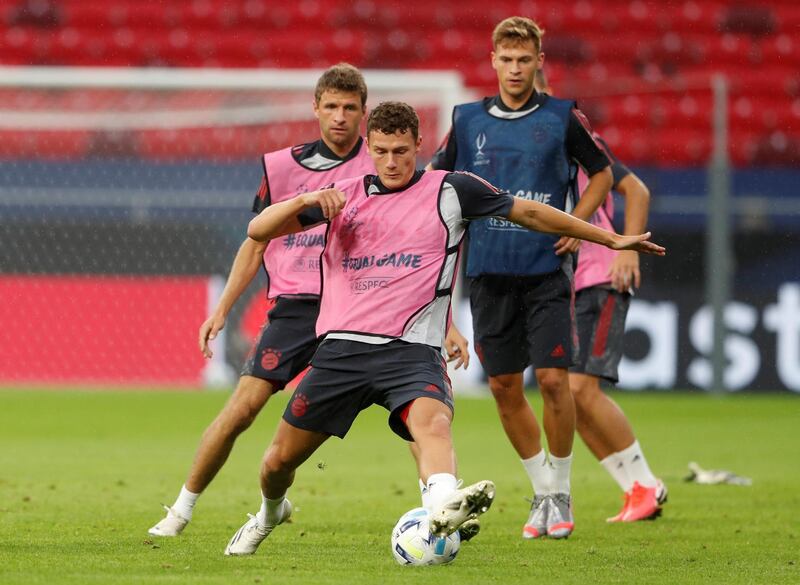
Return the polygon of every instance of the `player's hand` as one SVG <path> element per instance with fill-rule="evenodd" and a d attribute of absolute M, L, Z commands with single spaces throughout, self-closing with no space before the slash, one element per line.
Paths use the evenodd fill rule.
<path fill-rule="evenodd" d="M 468 349 L 469 343 L 465 337 L 461 334 L 455 326 L 451 326 L 448 331 L 446 337 L 444 347 L 447 354 L 447 361 L 450 362 L 456 361 L 454 368 L 458 369 L 463 365 L 465 371 L 468 367 L 469 363 L 469 354 Z"/>
<path fill-rule="evenodd" d="M 209 346 L 209 341 L 215 339 L 217 335 L 224 327 L 226 318 L 224 316 L 212 315 L 202 324 L 199 330 L 199 347 L 204 357 L 209 359 L 214 355 Z"/>
<path fill-rule="evenodd" d="M 340 213 L 346 202 L 345 196 L 343 192 L 334 188 L 330 188 L 303 194 L 302 201 L 306 207 L 320 207 L 326 219 L 330 220 Z"/>
<path fill-rule="evenodd" d="M 620 252 L 613 261 L 607 275 L 611 278 L 611 282 L 614 289 L 621 293 L 628 291 L 631 287 L 635 288 L 639 288 L 641 279 L 638 253 L 631 250 L 626 250 Z"/>
<path fill-rule="evenodd" d="M 582 240 L 565 236 L 562 236 L 556 243 L 554 246 L 556 255 L 562 255 L 568 253 L 574 253 L 578 251 Z"/>
<path fill-rule="evenodd" d="M 644 234 L 627 236 L 617 234 L 613 234 L 613 238 L 612 242 L 608 247 L 615 250 L 630 250 L 660 256 L 664 256 L 666 252 L 664 247 L 649 241 L 652 232 L 648 232 Z"/>

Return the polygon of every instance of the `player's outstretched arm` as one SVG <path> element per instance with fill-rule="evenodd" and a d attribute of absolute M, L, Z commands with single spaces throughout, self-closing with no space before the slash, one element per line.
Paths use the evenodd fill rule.
<path fill-rule="evenodd" d="M 211 315 L 204 321 L 199 330 L 199 344 L 200 350 L 206 358 L 210 358 L 214 355 L 209 346 L 209 341 L 214 339 L 224 327 L 227 316 L 235 303 L 252 281 L 260 269 L 266 244 L 247 238 L 240 247 L 235 257 L 225 286 L 215 309 Z"/>
<path fill-rule="evenodd" d="M 607 167 L 589 177 L 589 181 L 585 189 L 579 198 L 577 204 L 570 214 L 580 219 L 588 221 L 590 217 L 594 214 L 605 199 L 612 186 L 613 180 L 613 175 L 611 171 L 611 167 Z M 570 252 L 578 252 L 580 241 L 573 238 L 563 237 L 555 244 L 555 254 L 560 255 Z"/>
<path fill-rule="evenodd" d="M 635 174 L 631 173 L 624 176 L 617 185 L 615 190 L 623 195 L 625 204 L 625 220 L 624 233 L 628 235 L 641 233 L 645 231 L 649 211 L 650 193 L 645 184 Z M 624 251 L 617 255 L 610 267 L 608 275 L 611 279 L 612 286 L 622 293 L 631 287 L 638 288 L 641 282 L 641 277 L 638 254 L 634 251 Z"/>
<path fill-rule="evenodd" d="M 659 255 L 665 255 L 665 248 L 648 241 L 651 233 L 630 236 L 615 234 L 595 226 L 545 204 L 515 197 L 512 208 L 508 216 L 509 220 L 529 229 L 546 233 L 572 237 L 597 243 L 616 250 L 634 250 L 645 253 Z"/>
<path fill-rule="evenodd" d="M 336 216 L 344 206 L 345 197 L 342 192 L 334 188 L 330 188 L 299 195 L 293 198 L 270 206 L 265 209 L 249 223 L 247 236 L 258 242 L 264 242 L 291 233 L 295 233 L 313 226 L 313 224 L 303 225 L 298 217 L 302 212 L 315 207 L 321 209 L 324 220 L 329 220 Z"/>

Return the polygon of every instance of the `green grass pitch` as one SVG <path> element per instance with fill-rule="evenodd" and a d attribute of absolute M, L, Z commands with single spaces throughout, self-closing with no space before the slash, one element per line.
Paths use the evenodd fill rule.
<path fill-rule="evenodd" d="M 172 503 L 183 481 L 201 432 L 227 398 L 226 393 L 33 391 L 5 390 L 0 391 L 0 580 L 1 584 L 234 583 L 351 584 L 433 583 L 800 583 L 800 400 L 779 395 L 710 397 L 693 394 L 614 394 L 629 415 L 654 471 L 667 482 L 671 494 L 663 517 L 655 522 L 609 526 L 603 521 L 621 505 L 618 489 L 582 445 L 577 443 L 572 481 L 577 527 L 569 541 L 524 541 L 520 536 L 530 497 L 528 480 L 502 432 L 491 399 L 458 399 L 454 432 L 462 477 L 469 482 L 488 477 L 497 483 L 497 500 L 484 518 L 481 536 L 463 546 L 453 565 L 407 569 L 395 564 L 389 549 L 390 531 L 398 516 L 419 503 L 415 470 L 405 445 L 387 429 L 385 411 L 374 407 L 363 414 L 345 441 L 331 439 L 299 472 L 290 496 L 296 507 L 293 523 L 278 528 L 252 558 L 225 558 L 222 553 L 228 539 L 260 502 L 257 475 L 261 456 L 288 397 L 283 393 L 274 398 L 252 428 L 240 438 L 227 465 L 197 505 L 193 522 L 179 539 L 150 538 L 146 530 L 161 517 L 160 502 Z M 753 487 L 691 485 L 681 482 L 690 459 L 708 468 L 723 467 L 754 478 Z M 538 398 L 530 396 L 538 413 L 542 407 Z"/>

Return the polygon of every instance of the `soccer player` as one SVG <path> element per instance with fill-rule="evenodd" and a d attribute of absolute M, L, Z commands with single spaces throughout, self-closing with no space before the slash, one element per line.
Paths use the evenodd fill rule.
<path fill-rule="evenodd" d="M 574 528 L 570 492 L 570 473 L 575 425 L 575 407 L 568 381 L 568 367 L 573 364 L 575 350 L 572 297 L 573 254 L 579 243 L 571 238 L 529 232 L 506 220 L 492 218 L 471 222 L 466 276 L 471 277 L 470 296 L 476 352 L 487 374 L 503 427 L 530 479 L 534 494 L 530 513 L 521 533 L 526 538 L 567 538 Z M 470 171 L 519 197 L 539 202 L 587 221 L 602 202 L 611 186 L 610 160 L 592 136 L 587 120 L 572 101 L 558 99 L 536 92 L 533 79 L 545 60 L 541 50 L 542 30 L 529 18 L 509 17 L 498 24 L 493 33 L 492 64 L 498 76 L 499 95 L 455 107 L 450 134 L 432 159 L 430 168 Z M 532 364 L 543 400 L 543 422 L 549 450 L 549 461 L 541 443 L 539 424 L 523 392 L 523 371 Z M 578 164 L 590 178 L 578 202 L 572 201 Z"/>
<path fill-rule="evenodd" d="M 415 442 L 419 453 L 418 468 L 428 488 L 427 505 L 432 515 L 431 532 L 441 535 L 454 532 L 461 524 L 488 509 L 494 496 L 494 484 L 486 480 L 458 490 L 451 433 L 453 397 L 441 350 L 450 313 L 450 302 L 461 244 L 469 219 L 499 216 L 529 228 L 588 239 L 619 249 L 637 249 L 663 255 L 663 248 L 646 241 L 650 234 L 620 237 L 540 203 L 512 197 L 470 174 L 439 171 L 416 171 L 416 158 L 421 142 L 418 117 L 410 105 L 386 101 L 372 111 L 367 124 L 367 143 L 378 174 L 334 182 L 333 187 L 310 193 L 270 206 L 249 223 L 248 237 L 265 242 L 327 221 L 327 243 L 321 258 L 323 288 L 316 333 L 323 339 L 312 359 L 312 368 L 293 394 L 262 461 L 260 479 L 262 496 L 261 509 L 234 534 L 224 552 L 228 555 L 252 555 L 263 540 L 292 514 L 292 506 L 285 496 L 298 468 L 331 436 L 344 437 L 360 411 L 375 403 L 389 410 L 389 426 L 398 436 Z"/>
<path fill-rule="evenodd" d="M 667 497 L 666 485 L 654 476 L 625 414 L 616 403 L 601 390 L 600 381 L 618 382 L 618 366 L 622 356 L 625 319 L 633 289 L 639 287 L 641 282 L 638 254 L 634 251 L 615 252 L 587 241 L 581 245 L 575 277 L 575 307 L 579 344 L 578 360 L 570 370 L 569 384 L 575 400 L 577 431 L 587 446 L 624 492 L 624 506 L 618 514 L 608 519 L 609 522 L 630 522 L 652 518 L 658 515 Z M 647 186 L 627 167 L 617 159 L 602 139 L 595 135 L 612 160 L 613 189 L 625 198 L 624 233 L 633 234 L 642 232 L 646 228 L 650 196 Z M 610 191 L 603 204 L 591 218 L 593 224 L 613 231 L 614 201 Z M 551 93 L 541 69 L 536 76 L 536 91 Z"/>
<path fill-rule="evenodd" d="M 199 347 L 206 357 L 213 355 L 209 344 L 224 327 L 228 313 L 263 265 L 268 277 L 268 297 L 276 301 L 245 363 L 237 386 L 229 401 L 204 433 L 187 478 L 173 506 L 166 508 L 167 516 L 148 531 L 154 536 L 178 536 L 191 519 L 196 501 L 224 464 L 238 435 L 247 429 L 271 396 L 306 368 L 317 344 L 315 324 L 319 309 L 319 256 L 323 248 L 326 228 L 321 226 L 298 236 L 291 234 L 268 243 L 245 239 L 235 258 L 228 279 L 215 310 L 199 329 Z M 257 214 L 270 205 L 307 191 L 313 191 L 336 180 L 375 171 L 360 132 L 360 125 L 366 112 L 367 87 L 360 71 L 349 64 L 341 63 L 326 70 L 317 82 L 313 104 L 314 115 L 319 119 L 320 140 L 268 153 L 263 158 L 264 175 L 251 209 Z"/>

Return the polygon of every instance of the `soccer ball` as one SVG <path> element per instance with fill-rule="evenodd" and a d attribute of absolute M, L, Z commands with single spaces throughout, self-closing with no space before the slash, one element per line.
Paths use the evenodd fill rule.
<path fill-rule="evenodd" d="M 395 559 L 400 565 L 413 565 L 417 566 L 446 564 L 454 560 L 460 548 L 460 537 L 458 531 L 444 538 L 431 535 L 429 528 L 429 513 L 427 509 L 420 507 L 411 510 L 402 515 L 393 529 L 391 540 L 392 551 Z"/>

